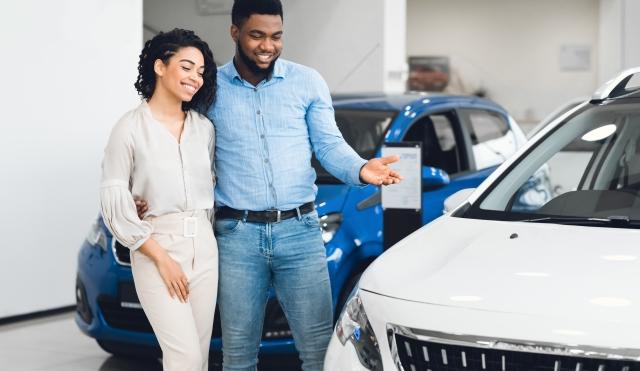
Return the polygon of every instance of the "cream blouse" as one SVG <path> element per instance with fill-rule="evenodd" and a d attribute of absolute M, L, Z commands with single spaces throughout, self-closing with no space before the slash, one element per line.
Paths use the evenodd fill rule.
<path fill-rule="evenodd" d="M 150 223 L 138 218 L 134 199 L 145 199 L 148 203 L 149 209 L 144 218 L 179 212 L 195 210 L 207 210 L 210 214 L 214 204 L 213 187 L 215 183 L 215 174 L 213 162 L 215 134 L 213 125 L 206 117 L 194 111 L 187 113 L 180 142 L 172 135 L 170 131 L 154 118 L 147 103 L 143 101 L 137 108 L 125 114 L 113 128 L 104 154 L 100 195 L 101 210 L 104 222 L 119 242 L 133 250 L 139 248 L 150 236 L 153 231 Z"/>

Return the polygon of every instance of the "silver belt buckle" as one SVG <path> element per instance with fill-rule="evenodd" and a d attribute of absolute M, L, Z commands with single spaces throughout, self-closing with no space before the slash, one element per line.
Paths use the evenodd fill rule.
<path fill-rule="evenodd" d="M 277 209 L 267 209 L 266 212 L 271 213 L 275 213 L 276 215 L 276 221 L 273 223 L 279 223 L 281 220 L 281 210 Z"/>
<path fill-rule="evenodd" d="M 198 221 L 196 217 L 187 217 L 185 218 L 184 219 L 184 224 L 183 233 L 184 237 L 196 237 L 197 233 Z"/>

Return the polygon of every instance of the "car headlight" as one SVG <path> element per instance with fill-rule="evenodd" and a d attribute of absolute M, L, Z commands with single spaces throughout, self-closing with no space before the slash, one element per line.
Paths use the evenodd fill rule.
<path fill-rule="evenodd" d="M 327 214 L 320 217 L 320 223 L 322 231 L 322 238 L 325 244 L 332 240 L 335 234 L 340 226 L 342 222 L 343 218 L 341 213 L 330 213 L 332 214 Z"/>
<path fill-rule="evenodd" d="M 361 364 L 368 369 L 375 371 L 382 370 L 382 363 L 381 356 L 377 339 L 369 322 L 356 287 L 347 301 L 337 322 L 335 331 L 340 342 L 345 345 L 348 340 L 353 344 Z"/>
<path fill-rule="evenodd" d="M 96 220 L 91 227 L 85 239 L 92 245 L 100 247 L 103 251 L 107 251 L 107 238 L 103 231 L 103 230 L 98 220 Z"/>

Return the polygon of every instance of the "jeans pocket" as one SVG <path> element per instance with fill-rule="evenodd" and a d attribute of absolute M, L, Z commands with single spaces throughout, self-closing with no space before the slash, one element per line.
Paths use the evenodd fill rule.
<path fill-rule="evenodd" d="M 307 226 L 311 228 L 318 229 L 320 228 L 320 224 L 319 219 L 317 212 L 318 211 L 313 211 L 306 214 L 305 214 L 301 217 L 301 221 Z"/>
<path fill-rule="evenodd" d="M 215 235 L 222 235 L 232 233 L 239 229 L 242 223 L 240 219 L 215 219 Z"/>

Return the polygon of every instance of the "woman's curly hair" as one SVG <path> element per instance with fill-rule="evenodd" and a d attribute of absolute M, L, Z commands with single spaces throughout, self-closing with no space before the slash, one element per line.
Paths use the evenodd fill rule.
<path fill-rule="evenodd" d="M 204 58 L 204 64 L 203 85 L 194 96 L 191 101 L 183 102 L 182 109 L 185 111 L 192 109 L 204 115 L 215 101 L 217 68 L 211 51 L 207 43 L 202 40 L 192 31 L 183 29 L 176 28 L 168 32 L 161 32 L 150 40 L 146 42 L 139 58 L 138 71 L 138 76 L 134 85 L 139 95 L 148 100 L 153 95 L 156 85 L 156 75 L 154 69 L 154 62 L 159 59 L 166 64 L 171 57 L 181 48 L 188 47 L 194 47 L 200 50 Z"/>

